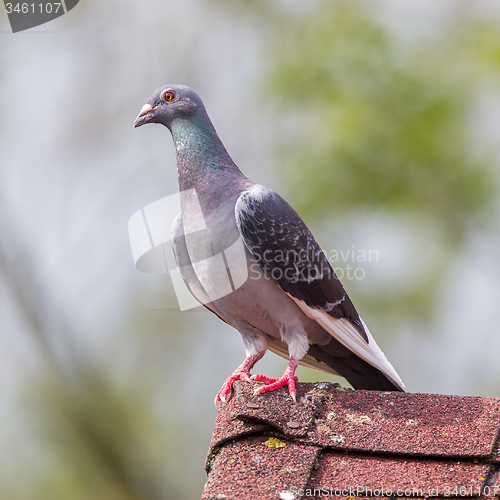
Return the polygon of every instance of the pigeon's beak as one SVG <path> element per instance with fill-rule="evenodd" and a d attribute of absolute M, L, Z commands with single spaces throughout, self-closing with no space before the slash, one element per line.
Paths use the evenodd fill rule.
<path fill-rule="evenodd" d="M 151 105 L 149 104 L 145 104 L 142 108 L 139 114 L 134 123 L 135 128 L 147 123 L 150 117 L 149 114 L 153 109 Z"/>

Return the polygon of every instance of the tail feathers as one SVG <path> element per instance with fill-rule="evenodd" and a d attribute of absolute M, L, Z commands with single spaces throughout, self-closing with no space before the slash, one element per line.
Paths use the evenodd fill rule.
<path fill-rule="evenodd" d="M 319 361 L 324 363 L 344 378 L 356 389 L 386 391 L 394 391 L 405 392 L 403 388 L 394 380 L 346 348 L 335 339 L 332 338 L 330 342 L 326 345 L 322 346 L 315 344 L 310 346 L 308 353 Z"/>

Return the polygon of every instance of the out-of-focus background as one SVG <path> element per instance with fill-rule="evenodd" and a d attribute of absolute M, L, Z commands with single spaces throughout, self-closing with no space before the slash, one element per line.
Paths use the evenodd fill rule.
<path fill-rule="evenodd" d="M 205 480 L 203 465 L 216 413 L 212 399 L 226 378 L 245 356 L 239 334 L 202 308 L 179 313 L 169 275 L 139 273 L 132 262 L 127 225 L 128 218 L 141 207 L 177 191 L 174 151 L 168 131 L 159 125 L 133 130 L 133 119 L 154 90 L 165 83 L 185 83 L 199 92 L 226 147 L 245 174 L 285 195 L 314 231 L 365 321 L 410 391 L 500 397 L 498 310 L 500 301 L 500 5 L 495 1 L 420 0 L 250 1 L 82 0 L 72 11 L 51 23 L 13 35 L 2 5 L 0 15 L 0 498 L 11 500 L 198 499 Z M 258 372 L 280 376 L 287 362 L 269 353 L 259 364 Z M 317 372 L 299 369 L 301 381 L 335 380 Z"/>

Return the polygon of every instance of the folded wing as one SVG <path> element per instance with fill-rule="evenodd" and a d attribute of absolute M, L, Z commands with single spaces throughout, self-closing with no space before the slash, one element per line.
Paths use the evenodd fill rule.
<path fill-rule="evenodd" d="M 284 292 L 290 296 L 307 316 L 313 319 L 338 342 L 332 342 L 333 347 L 339 343 L 360 358 L 381 372 L 397 390 L 401 390 L 404 386 L 399 376 L 375 342 L 370 332 L 358 314 L 322 250 L 305 224 L 295 211 L 287 202 L 271 189 L 259 185 L 255 185 L 240 195 L 235 208 L 236 221 L 246 247 L 269 278 L 274 280 Z M 323 360 L 320 346 L 313 346 L 309 352 L 319 361 L 327 362 L 326 352 Z"/>

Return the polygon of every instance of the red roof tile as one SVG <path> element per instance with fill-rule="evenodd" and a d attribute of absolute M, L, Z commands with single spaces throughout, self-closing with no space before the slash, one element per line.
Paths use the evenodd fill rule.
<path fill-rule="evenodd" d="M 494 457 L 494 461 L 500 463 L 500 434 L 499 434 L 495 448 Z"/>
<path fill-rule="evenodd" d="M 218 450 L 212 463 L 212 471 L 209 476 L 203 495 L 203 500 L 227 499 L 253 499 L 257 500 L 271 498 L 279 499 L 281 494 L 289 490 L 291 478 L 299 484 L 305 484 L 309 478 L 311 466 L 315 461 L 321 449 L 313 446 L 304 446 L 285 439 L 263 436 L 252 437 L 229 443 Z"/>
<path fill-rule="evenodd" d="M 309 488 L 325 488 L 342 490 L 350 494 L 354 490 L 354 496 L 366 495 L 387 496 L 391 495 L 402 496 L 428 497 L 435 496 L 479 496 L 481 489 L 488 474 L 489 465 L 449 460 L 434 460 L 407 458 L 396 458 L 384 456 L 356 455 L 334 452 L 324 452 L 318 460 L 318 469 L 312 472 L 309 484 Z"/>
<path fill-rule="evenodd" d="M 393 490 L 413 488 L 422 489 L 424 496 L 477 496 L 482 492 L 492 497 L 500 493 L 499 460 L 500 399 L 368 391 L 346 391 L 328 383 L 298 384 L 297 403 L 293 403 L 285 390 L 253 396 L 254 387 L 244 382 L 235 384 L 235 393 L 228 403 L 220 406 L 206 465 L 209 476 L 203 499 L 296 499 L 309 488 L 310 498 L 322 488 L 339 488 L 383 488 Z M 273 447 L 270 438 L 277 439 L 287 446 Z M 378 491 L 378 500 L 385 491 Z"/>
<path fill-rule="evenodd" d="M 485 486 L 484 494 L 490 496 L 495 496 L 500 497 L 500 467 L 495 467 L 497 468 L 492 468 L 488 482 Z"/>

